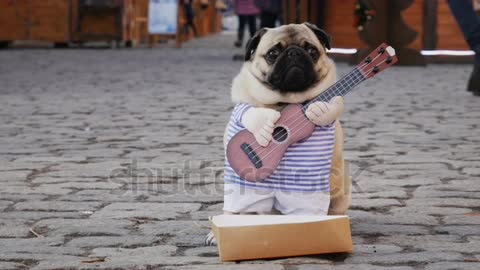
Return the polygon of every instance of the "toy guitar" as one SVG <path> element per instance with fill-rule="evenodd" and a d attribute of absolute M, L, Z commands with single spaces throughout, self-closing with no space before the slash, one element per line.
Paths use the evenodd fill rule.
<path fill-rule="evenodd" d="M 383 43 L 350 72 L 337 82 L 312 100 L 305 104 L 291 104 L 286 106 L 281 112 L 281 116 L 276 123 L 274 128 L 272 141 L 265 147 L 261 146 L 257 143 L 253 134 L 247 130 L 243 130 L 232 137 L 227 146 L 226 154 L 228 161 L 235 172 L 243 179 L 250 181 L 259 181 L 265 179 L 274 172 L 282 159 L 285 152 L 289 146 L 297 142 L 310 137 L 315 128 L 315 124 L 310 121 L 305 115 L 306 110 L 310 104 L 316 101 L 321 101 L 328 102 L 332 98 L 336 96 L 343 96 L 350 92 L 353 88 L 365 80 L 374 76 L 380 72 L 394 64 L 397 60 L 394 49 L 390 46 Z"/>

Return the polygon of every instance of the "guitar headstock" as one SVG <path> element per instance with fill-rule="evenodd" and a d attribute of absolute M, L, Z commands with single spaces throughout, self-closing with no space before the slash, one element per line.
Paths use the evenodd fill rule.
<path fill-rule="evenodd" d="M 357 68 L 362 74 L 366 78 L 370 78 L 374 76 L 392 65 L 397 62 L 397 58 L 394 48 L 385 43 L 382 43 L 359 64 L 358 63 Z"/>

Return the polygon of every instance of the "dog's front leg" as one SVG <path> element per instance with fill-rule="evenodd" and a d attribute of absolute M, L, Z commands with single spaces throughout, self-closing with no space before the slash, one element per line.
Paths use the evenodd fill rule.
<path fill-rule="evenodd" d="M 204 244 L 207 246 L 213 246 L 217 245 L 217 243 L 215 237 L 215 236 L 212 230 L 210 230 L 210 231 L 207 235 L 204 241 Z M 223 214 L 226 215 L 233 215 L 238 214 L 232 212 L 224 211 Z"/>

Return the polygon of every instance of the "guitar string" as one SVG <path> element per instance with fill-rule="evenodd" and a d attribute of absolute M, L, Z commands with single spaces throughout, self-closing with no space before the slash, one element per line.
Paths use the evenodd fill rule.
<path fill-rule="evenodd" d="M 266 158 L 275 151 L 275 149 L 273 149 L 262 158 L 264 159 Z M 372 73 L 374 68 L 371 69 L 371 70 L 367 72 L 367 76 L 371 74 Z M 259 161 L 255 162 L 255 166 L 256 165 L 262 160 L 257 160 Z M 379 65 L 380 65 L 386 61 L 386 60 L 383 61 L 378 64 Z M 294 133 L 295 135 L 295 131 L 293 132 L 292 133 L 292 137 Z M 303 127 L 304 127 L 308 124 L 304 124 Z M 298 130 L 297 128 L 293 129 L 292 127 L 293 130 Z"/>
<path fill-rule="evenodd" d="M 361 76 L 360 70 L 369 65 L 382 55 L 383 54 L 379 54 L 373 58 L 374 59 L 369 62 L 364 62 L 360 65 L 356 67 L 351 71 L 344 76 L 339 80 L 340 85 L 344 87 L 342 83 L 344 82 L 342 80 L 346 78 L 350 80 L 352 78 L 348 78 L 350 75 L 357 71 Z M 334 83 L 333 88 L 326 89 L 328 91 L 331 89 L 334 94 L 333 95 L 329 92 L 327 96 L 328 99 L 330 99 L 337 95 L 338 95 L 337 88 Z M 298 117 L 294 120 L 296 124 L 298 122 L 297 121 L 303 118 L 303 113 L 299 115 L 295 114 L 286 119 L 285 122 L 287 122 L 293 118 L 291 117 Z M 266 148 L 260 145 L 250 151 L 247 155 L 248 156 L 252 153 L 259 150 L 259 149 Z M 302 110 L 306 106 L 308 106 L 316 102 L 318 97 L 316 97 L 307 103 L 306 105 L 302 106 Z M 286 133 L 280 137 L 279 140 L 281 140 L 285 138 L 285 136 L 289 135 Z M 256 141 L 254 141 L 249 144 L 251 144 Z"/>

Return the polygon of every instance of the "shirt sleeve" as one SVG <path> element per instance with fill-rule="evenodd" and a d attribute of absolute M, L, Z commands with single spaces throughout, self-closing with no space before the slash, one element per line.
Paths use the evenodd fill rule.
<path fill-rule="evenodd" d="M 246 111 L 252 107 L 252 106 L 246 103 L 238 103 L 234 108 L 232 114 L 232 118 L 234 121 L 236 125 L 244 127 L 243 126 L 242 122 L 241 124 L 242 118 L 243 116 Z"/>

